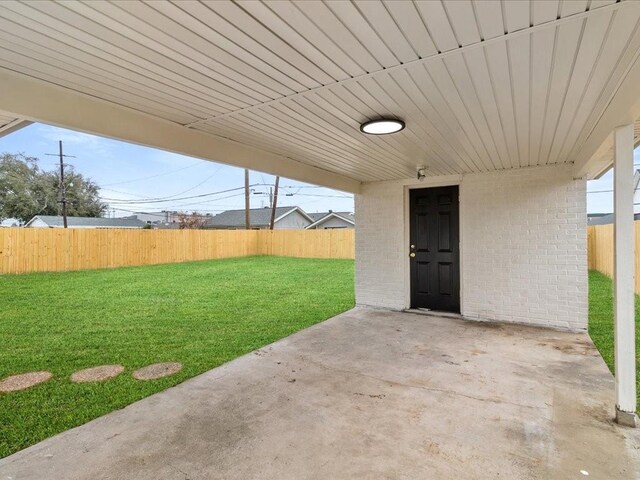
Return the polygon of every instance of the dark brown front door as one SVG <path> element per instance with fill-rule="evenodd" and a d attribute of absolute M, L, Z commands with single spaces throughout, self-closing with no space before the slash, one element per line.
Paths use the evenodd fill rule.
<path fill-rule="evenodd" d="M 410 237 L 411 307 L 460 313 L 459 237 L 459 190 L 457 186 L 416 189 L 410 190 Z"/>

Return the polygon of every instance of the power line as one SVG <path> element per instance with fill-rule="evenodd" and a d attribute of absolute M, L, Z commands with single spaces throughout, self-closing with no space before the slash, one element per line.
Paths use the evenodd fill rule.
<path fill-rule="evenodd" d="M 110 188 L 100 187 L 101 190 L 107 190 L 111 192 L 119 193 L 127 195 L 131 195 L 137 197 L 141 199 L 144 199 L 145 197 L 141 195 L 123 191 L 111 189 Z"/>
<path fill-rule="evenodd" d="M 202 181 L 194 186 L 188 189 L 175 194 L 165 197 L 159 197 L 155 199 L 150 199 L 148 200 L 165 199 L 171 199 L 178 196 L 193 190 L 197 188 L 205 183 L 213 177 L 222 167 L 221 165 L 214 173 L 207 177 Z M 143 200 L 146 200 L 146 197 L 136 194 L 103 187 L 100 187 L 101 190 L 106 190 L 127 195 L 131 195 L 140 199 L 139 201 L 132 199 L 128 199 L 133 203 L 144 203 Z M 107 197 L 101 197 L 103 200 L 120 201 L 115 199 L 110 199 Z"/>
<path fill-rule="evenodd" d="M 118 203 L 125 204 L 160 203 L 165 203 L 168 201 L 174 201 L 187 200 L 197 198 L 201 198 L 220 194 L 238 190 L 245 188 L 243 186 L 234 188 L 213 192 L 191 196 L 176 198 L 172 196 L 168 197 L 161 197 L 137 200 L 127 199 L 119 199 L 104 197 L 102 199 L 109 202 L 113 202 Z M 252 187 L 253 185 L 249 185 Z"/>
<path fill-rule="evenodd" d="M 244 192 L 231 195 L 220 197 L 214 199 L 204 200 L 196 202 L 191 202 L 183 204 L 175 204 L 165 208 L 178 209 L 184 207 L 196 206 L 201 205 L 219 202 L 221 200 L 239 197 L 244 196 Z M 316 203 L 321 201 L 325 198 L 321 196 L 321 198 L 309 201 L 304 202 L 306 203 Z M 129 203 L 123 205 L 136 205 L 136 201 Z M 119 206 L 124 204 L 117 204 L 112 206 L 115 208 L 119 208 Z M 260 195 L 269 195 L 265 192 L 260 192 Z M 236 205 L 229 205 L 229 207 L 235 207 L 240 210 Z M 202 211 L 206 211 L 206 210 L 199 208 L 196 210 Z M 214 210 L 217 211 L 225 211 L 225 208 L 220 210 Z M 141 202 L 139 203 L 143 204 L 146 202 Z M 245 187 L 241 187 L 242 190 Z"/>
<path fill-rule="evenodd" d="M 136 182 L 154 178 L 174 173 L 191 168 L 197 165 L 204 164 L 204 161 L 200 161 L 181 168 L 172 170 L 157 174 L 130 180 L 118 182 L 110 183 L 102 186 L 110 186 L 130 183 L 134 183 Z"/>
<path fill-rule="evenodd" d="M 176 208 L 196 205 L 200 205 L 214 203 L 225 199 L 239 197 L 244 195 L 244 193 L 239 193 L 232 195 L 226 196 L 213 199 L 196 202 L 192 202 L 184 204 L 180 204 L 164 207 L 167 208 Z M 324 198 L 319 198 L 309 201 L 305 201 L 305 203 L 314 203 L 319 202 L 324 200 Z M 269 195 L 265 193 L 261 193 L 262 197 L 263 196 Z M 236 207 L 236 205 L 231 205 L 231 207 Z M 131 205 L 135 205 L 134 201 Z M 239 207 L 235 209 L 243 209 Z M 119 203 L 115 205 L 120 205 Z M 128 203 L 124 205 L 129 205 Z"/>
<path fill-rule="evenodd" d="M 211 175 L 207 177 L 202 181 L 194 186 L 188 189 L 178 193 L 172 196 L 184 195 L 182 194 L 184 194 L 194 190 L 202 185 L 215 176 L 219 171 L 222 167 L 222 165 L 220 165 Z"/>
<path fill-rule="evenodd" d="M 240 192 L 242 193 L 237 193 L 235 194 L 217 198 L 216 199 L 206 200 L 198 202 L 193 202 L 191 203 L 174 205 L 174 207 L 184 207 L 188 206 L 199 205 L 217 202 L 221 200 L 232 198 L 244 196 L 244 192 Z"/>
<path fill-rule="evenodd" d="M 162 197 L 131 199 L 102 197 L 103 200 L 109 203 L 111 207 L 121 211 L 133 213 L 137 212 L 120 207 L 129 205 L 144 209 L 146 205 L 195 199 L 218 195 L 225 193 L 233 192 L 244 189 L 244 187 L 238 187 L 229 189 L 190 196 L 182 197 L 176 197 L 177 193 L 170 196 Z M 317 199 L 307 203 L 315 203 L 326 198 L 337 198 L 354 199 L 349 195 L 311 194 L 300 193 L 301 189 L 306 188 L 327 188 L 318 186 L 304 185 L 300 186 L 290 185 L 288 186 L 281 186 L 280 188 L 296 189 L 296 191 L 291 193 L 285 193 L 284 195 L 292 197 L 296 196 L 311 197 L 316 197 Z M 164 209 L 180 209 L 185 207 L 198 206 L 218 202 L 225 199 L 238 197 L 244 195 L 245 192 L 216 198 L 192 202 L 167 205 Z M 272 186 L 268 183 L 254 183 L 249 187 L 266 186 Z M 211 211 L 215 212 L 224 211 L 225 209 L 208 210 L 197 207 L 197 211 Z M 137 196 L 139 195 L 132 194 L 111 189 L 105 188 L 107 190 Z M 252 192 L 256 195 L 268 195 L 268 192 Z M 196 188 L 205 181 L 191 188 L 192 189 Z M 236 207 L 236 205 L 229 205 L 229 207 Z"/>
<path fill-rule="evenodd" d="M 224 193 L 234 189 L 218 192 L 214 192 L 188 197 L 174 198 L 178 196 L 193 190 L 203 184 L 216 174 L 218 170 L 198 184 L 188 189 L 178 193 L 163 197 L 146 198 L 140 195 L 104 187 L 100 187 L 101 189 L 134 196 L 140 199 L 128 199 L 105 197 L 101 197 L 104 201 L 123 203 L 145 203 L 188 199 Z M 285 194 L 289 196 L 299 195 L 302 196 L 312 196 L 334 198 L 352 198 L 352 196 L 346 195 L 312 194 L 305 194 L 297 193 L 304 188 L 327 188 L 316 186 L 280 186 L 280 188 L 297 188 L 296 192 Z M 263 183 L 254 183 L 249 187 L 264 186 L 273 186 L 273 184 Z M 254 192 L 254 194 L 259 194 L 259 192 Z"/>
<path fill-rule="evenodd" d="M 224 166 L 220 165 L 211 175 L 207 177 L 202 181 L 194 186 L 188 189 L 172 195 L 165 197 L 159 197 L 161 198 L 165 198 L 169 199 L 183 194 L 188 192 L 194 190 L 205 183 L 218 173 L 218 171 Z M 135 196 L 142 199 L 146 197 L 121 191 L 100 187 L 103 189 L 119 193 Z"/>
<path fill-rule="evenodd" d="M 291 193 L 286 193 L 285 196 L 311 196 L 315 197 L 338 198 L 353 198 L 353 195 L 342 195 L 320 194 L 306 194 L 298 193 L 300 189 L 305 188 L 327 188 L 325 187 L 303 186 L 281 186 L 278 188 L 297 188 L 298 191 Z M 252 186 L 262 186 L 273 187 L 275 184 L 268 184 L 262 183 L 264 184 L 255 184 Z M 259 192 L 254 194 L 260 194 Z"/>
<path fill-rule="evenodd" d="M 312 197 L 333 198 L 346 198 L 350 199 L 354 197 L 350 196 L 344 195 L 337 195 L 317 194 L 305 194 L 287 193 L 286 196 L 305 196 Z"/>
<path fill-rule="evenodd" d="M 138 199 L 121 199 L 105 197 L 100 197 L 104 200 L 111 203 L 126 204 L 167 203 L 165 202 L 186 200 L 211 196 L 238 190 L 245 188 L 246 187 L 237 187 L 230 189 L 185 197 L 175 198 L 175 195 L 164 197 L 149 198 L 137 200 Z M 326 198 L 344 198 L 351 199 L 354 197 L 347 195 L 313 194 L 293 193 L 287 193 L 286 196 L 304 196 Z M 266 186 L 262 184 L 250 184 L 249 187 Z M 260 194 L 267 195 L 267 193 L 261 192 L 254 192 L 254 194 Z"/>
<path fill-rule="evenodd" d="M 177 209 L 177 208 L 204 204 L 217 202 L 221 200 L 242 196 L 244 195 L 244 192 L 239 193 L 218 198 L 209 200 L 205 200 L 197 202 L 192 202 L 184 204 L 175 204 L 169 207 L 164 207 L 167 209 L 171 208 L 172 209 Z M 124 204 L 125 206 L 132 205 L 136 205 L 135 202 L 130 204 Z M 116 208 L 122 204 L 117 204 L 113 206 Z"/>
<path fill-rule="evenodd" d="M 316 189 L 320 188 L 324 189 L 328 189 L 327 187 L 310 185 L 301 185 L 303 186 L 297 185 L 281 185 L 280 188 L 294 188 L 303 189 L 312 188 Z M 267 185 L 272 185 L 270 184 L 264 184 Z"/>
<path fill-rule="evenodd" d="M 136 214 L 143 214 L 157 216 L 163 216 L 170 210 L 156 211 L 150 211 L 132 210 L 116 207 L 112 207 L 111 210 L 119 211 Z M 237 205 L 227 205 L 220 207 L 225 207 L 227 208 L 211 209 L 202 209 L 198 208 L 197 211 L 200 212 L 221 212 L 237 207 Z"/>

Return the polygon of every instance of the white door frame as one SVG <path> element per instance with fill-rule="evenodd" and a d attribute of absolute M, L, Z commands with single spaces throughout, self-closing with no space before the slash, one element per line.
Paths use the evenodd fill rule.
<path fill-rule="evenodd" d="M 463 249 L 465 233 L 463 218 L 464 218 L 463 211 L 464 207 L 462 199 L 464 198 L 463 191 L 462 175 L 455 175 L 453 176 L 444 176 L 431 179 L 427 178 L 422 181 L 414 180 L 403 182 L 403 208 L 404 230 L 402 251 L 406 253 L 403 264 L 404 292 L 404 302 L 406 310 L 411 307 L 411 288 L 410 265 L 409 251 L 410 237 L 410 210 L 409 191 L 413 189 L 430 188 L 449 186 L 459 186 L 459 256 L 460 294 L 460 312 L 464 317 L 464 293 L 465 289 L 463 255 Z"/>

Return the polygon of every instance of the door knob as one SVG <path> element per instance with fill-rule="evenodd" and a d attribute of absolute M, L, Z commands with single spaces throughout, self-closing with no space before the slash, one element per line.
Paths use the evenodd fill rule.
<path fill-rule="evenodd" d="M 413 258 L 417 255 L 413 252 L 412 252 L 408 255 L 412 258 Z"/>

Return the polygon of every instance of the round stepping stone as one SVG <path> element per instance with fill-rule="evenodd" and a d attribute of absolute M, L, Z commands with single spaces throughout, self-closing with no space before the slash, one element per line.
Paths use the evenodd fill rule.
<path fill-rule="evenodd" d="M 31 372 L 10 376 L 0 381 L 0 392 L 11 392 L 23 390 L 36 385 L 47 381 L 53 377 L 52 372 L 42 371 Z"/>
<path fill-rule="evenodd" d="M 168 362 L 166 363 L 159 363 L 150 365 L 139 369 L 133 372 L 132 377 L 138 380 L 152 380 L 172 375 L 178 372 L 182 369 L 182 364 L 175 362 Z"/>
<path fill-rule="evenodd" d="M 124 371 L 124 367 L 121 365 L 104 365 L 85 369 L 75 372 L 71 376 L 71 382 L 78 383 L 99 382 L 113 378 L 119 375 Z"/>

